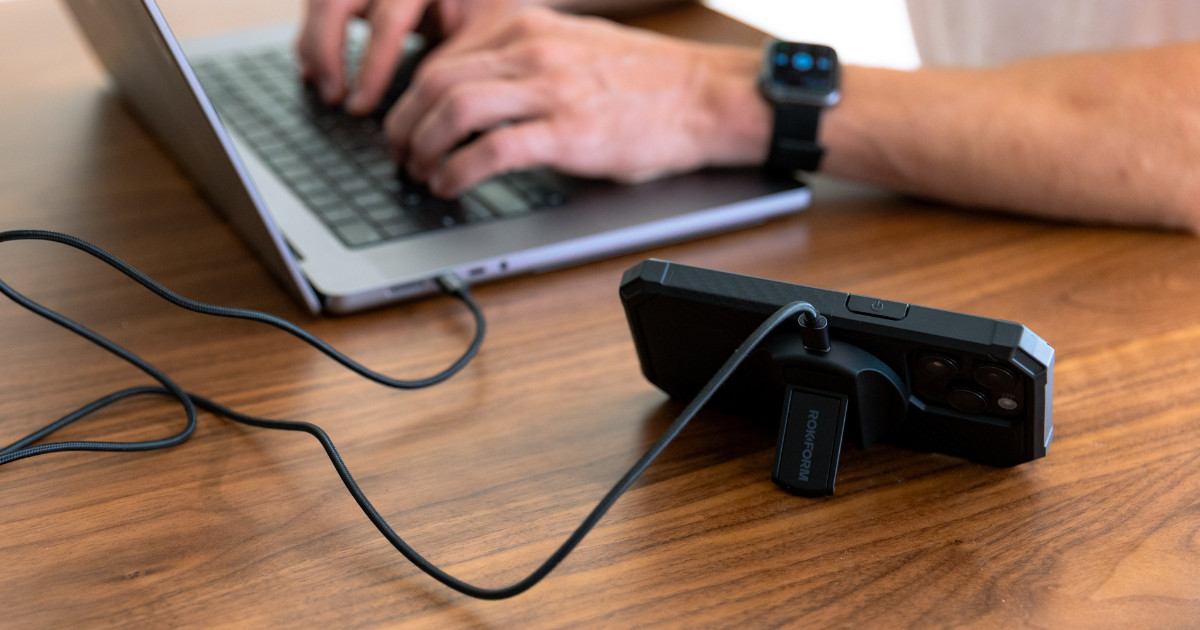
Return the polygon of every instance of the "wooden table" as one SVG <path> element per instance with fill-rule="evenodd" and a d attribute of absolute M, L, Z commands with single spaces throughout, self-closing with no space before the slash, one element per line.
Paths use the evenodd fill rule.
<path fill-rule="evenodd" d="M 540 563 L 681 409 L 641 377 L 616 292 L 622 270 L 649 256 L 1023 322 L 1057 348 L 1054 446 L 1043 460 L 1005 470 L 884 446 L 845 452 L 836 496 L 817 501 L 790 497 L 770 483 L 771 433 L 733 417 L 704 412 L 549 579 L 513 601 L 483 602 L 457 595 L 417 571 L 383 540 L 348 497 L 316 442 L 307 436 L 250 429 L 206 415 L 191 442 L 153 454 L 61 454 L 21 461 L 0 470 L 0 627 L 173 626 L 674 627 L 1196 627 L 1200 617 L 1200 241 L 1187 235 L 1045 223 L 877 195 L 844 195 L 822 183 L 808 213 L 752 229 L 477 289 L 492 328 L 482 353 L 464 373 L 437 388 L 405 393 L 371 386 L 281 333 L 243 322 L 212 321 L 176 310 L 81 254 L 48 244 L 14 243 L 0 248 L 0 275 L 15 286 L 144 355 L 192 390 L 258 415 L 313 421 L 326 427 L 375 505 L 412 544 L 455 574 L 488 586 L 514 582 Z M 344 318 L 313 319 L 295 305 L 113 96 L 60 6 L 45 0 L 0 2 L 0 229 L 47 228 L 77 234 L 108 248 L 181 293 L 198 299 L 273 312 L 298 322 L 375 368 L 396 375 L 424 375 L 450 360 L 470 338 L 471 322 L 457 301 L 439 298 Z M 13 439 L 104 393 L 148 379 L 67 333 L 5 302 L 0 310 L 0 438 Z M 173 404 L 137 400 L 64 433 L 73 438 L 139 439 L 174 432 L 183 420 Z M 194 14 L 180 35 L 272 21 L 296 12 L 291 2 L 196 1 L 175 10 Z M 754 41 L 756 34 L 692 7 L 649 22 L 711 39 Z"/>

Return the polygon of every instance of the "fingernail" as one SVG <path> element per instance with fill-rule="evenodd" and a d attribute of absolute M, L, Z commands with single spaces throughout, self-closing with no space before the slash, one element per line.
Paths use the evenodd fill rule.
<path fill-rule="evenodd" d="M 352 114 L 358 114 L 365 113 L 365 106 L 364 99 L 359 92 L 356 91 L 351 93 L 346 102 L 345 107 L 347 111 Z"/>

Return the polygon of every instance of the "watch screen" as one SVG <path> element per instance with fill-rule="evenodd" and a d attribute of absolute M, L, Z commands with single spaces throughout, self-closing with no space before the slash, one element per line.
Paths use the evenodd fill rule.
<path fill-rule="evenodd" d="M 817 93 L 829 92 L 837 88 L 837 60 L 836 53 L 831 47 L 813 44 L 786 42 L 776 42 L 769 52 L 772 70 L 771 79 L 777 84 L 791 88 L 796 88 Z"/>

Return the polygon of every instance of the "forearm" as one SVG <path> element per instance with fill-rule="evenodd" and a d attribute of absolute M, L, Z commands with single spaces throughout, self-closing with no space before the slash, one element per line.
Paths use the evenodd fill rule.
<path fill-rule="evenodd" d="M 995 69 L 898 71 L 850 66 L 843 69 L 842 102 L 823 115 L 820 141 L 827 147 L 822 169 L 829 174 L 967 206 L 992 208 L 1063 219 L 1200 229 L 1200 43 L 1154 49 L 1044 58 Z M 572 175 L 636 181 L 705 166 L 761 165 L 768 157 L 773 113 L 755 86 L 760 50 L 699 44 L 620 27 L 608 21 L 533 8 L 516 15 L 499 32 L 501 44 L 466 37 L 459 48 L 425 63 L 415 85 L 387 117 L 388 136 L 397 154 L 406 156 L 408 171 L 448 198 L 499 172 L 546 165 Z"/>
<path fill-rule="evenodd" d="M 1116 52 L 1041 59 L 990 70 L 927 70 L 904 72 L 850 66 L 844 73 L 843 102 L 825 116 L 821 138 L 829 148 L 822 169 L 830 174 L 963 205 L 996 208 L 1056 218 L 1163 226 L 1200 231 L 1200 93 L 1194 77 L 1200 76 L 1200 46 L 1189 45 L 1134 52 Z"/>

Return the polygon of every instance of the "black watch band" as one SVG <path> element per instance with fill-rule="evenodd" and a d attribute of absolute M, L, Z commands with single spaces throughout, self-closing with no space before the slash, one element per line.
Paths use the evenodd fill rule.
<path fill-rule="evenodd" d="M 816 171 L 820 166 L 825 148 L 818 142 L 818 131 L 823 109 L 836 105 L 840 99 L 840 68 L 836 51 L 827 45 L 783 41 L 769 37 L 764 43 L 763 59 L 759 74 L 759 90 L 772 109 L 774 117 L 770 149 L 765 166 L 767 170 L 793 176 L 797 170 Z"/>
<path fill-rule="evenodd" d="M 774 111 L 774 119 L 772 139 L 766 166 L 768 170 L 790 175 L 796 170 L 815 171 L 819 168 L 824 152 L 824 147 L 819 144 L 817 136 L 822 107 L 813 105 L 775 103 L 773 107 Z"/>

